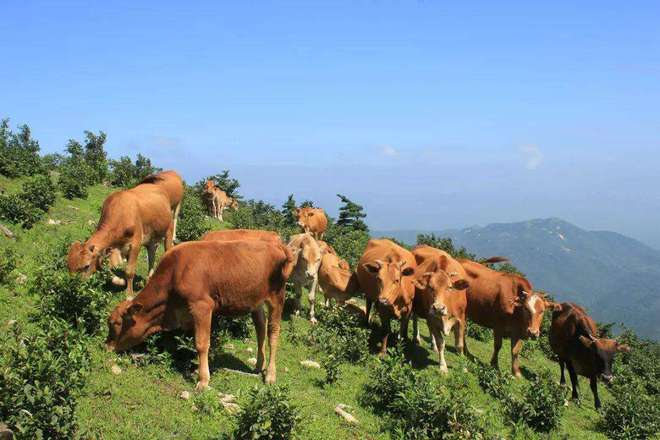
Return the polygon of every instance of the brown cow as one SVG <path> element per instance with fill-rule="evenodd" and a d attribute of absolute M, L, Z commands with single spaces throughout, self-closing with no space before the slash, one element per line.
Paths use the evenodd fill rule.
<path fill-rule="evenodd" d="M 164 190 L 168 197 L 172 211 L 174 224 L 173 227 L 173 241 L 176 241 L 176 230 L 178 217 L 184 193 L 184 188 L 183 181 L 179 174 L 172 170 L 166 170 L 146 177 L 140 182 L 141 184 L 150 183 L 158 185 Z"/>
<path fill-rule="evenodd" d="M 336 254 L 327 252 L 322 255 L 321 264 L 318 273 L 318 284 L 323 292 L 326 302 L 331 298 L 335 299 L 338 303 L 342 304 L 348 299 L 354 296 L 359 290 L 359 284 L 357 278 L 357 274 L 351 271 L 347 262 L 336 255 Z"/>
<path fill-rule="evenodd" d="M 298 220 L 298 225 L 305 231 L 303 232 L 312 234 L 315 239 L 322 239 L 327 228 L 328 222 L 326 215 L 323 209 L 319 208 L 305 207 L 303 208 L 297 208 L 296 212 Z"/>
<path fill-rule="evenodd" d="M 126 350 L 142 342 L 148 336 L 159 331 L 172 330 L 177 328 L 194 329 L 195 343 L 199 358 L 199 381 L 196 388 L 202 390 L 208 387 L 210 376 L 208 361 L 212 315 L 232 316 L 250 313 L 256 328 L 258 349 L 256 370 L 263 371 L 266 327 L 262 303 L 266 304 L 269 310 L 268 327 L 270 355 L 268 368 L 264 378 L 266 383 L 274 383 L 276 379 L 276 360 L 281 318 L 285 295 L 285 285 L 293 267 L 293 257 L 284 245 L 261 241 L 253 240 L 221 242 L 205 241 L 182 243 L 165 254 L 155 272 L 143 290 L 134 299 L 121 302 L 111 314 L 108 320 L 109 333 L 107 341 L 108 349 L 118 351 Z"/>
<path fill-rule="evenodd" d="M 263 230 L 237 229 L 226 229 L 224 230 L 216 230 L 208 232 L 202 236 L 201 241 L 222 241 L 245 240 L 255 240 L 270 241 L 276 243 L 281 243 L 280 237 L 276 232 Z"/>
<path fill-rule="evenodd" d="M 417 323 L 417 316 L 426 319 L 432 336 L 434 350 L 438 352 L 441 372 L 448 372 L 444 354 L 445 338 L 453 328 L 455 335 L 455 343 L 458 354 L 463 355 L 466 322 L 466 311 L 467 305 L 466 290 L 468 286 L 465 272 L 461 264 L 444 251 L 425 245 L 415 247 L 412 252 L 415 257 L 417 264 L 415 279 L 416 290 L 413 305 L 413 330 L 415 334 L 415 340 L 419 343 L 419 329 Z"/>
<path fill-rule="evenodd" d="M 238 202 L 235 198 L 229 197 L 225 191 L 216 186 L 212 180 L 207 180 L 204 190 L 209 210 L 212 216 L 218 220 L 223 221 L 223 214 L 224 210 L 229 208 L 238 209 Z"/>
<path fill-rule="evenodd" d="M 372 304 L 376 301 L 376 308 L 382 323 L 382 334 L 380 354 L 385 354 L 387 347 L 387 342 L 390 331 L 390 322 L 392 318 L 401 319 L 401 332 L 403 336 L 407 335 L 407 324 L 412 311 L 412 305 L 415 292 L 415 286 L 413 282 L 413 276 L 416 266 L 416 262 L 412 253 L 391 241 L 386 239 L 371 239 L 358 263 L 357 274 L 359 284 L 366 296 L 366 317 L 368 321 Z"/>
<path fill-rule="evenodd" d="M 128 255 L 128 263 L 126 269 L 127 296 L 133 296 L 133 280 L 136 272 L 137 260 L 141 246 L 147 247 L 149 272 L 150 276 L 155 262 L 155 256 L 159 241 L 164 240 L 165 251 L 172 247 L 174 223 L 171 208 L 171 203 L 162 186 L 150 183 L 143 183 L 131 189 L 114 192 L 103 202 L 102 213 L 96 231 L 85 243 L 75 242 L 71 245 L 67 260 L 69 272 L 80 272 L 88 277 L 100 267 L 102 259 L 111 252 L 111 265 L 121 260 L 122 255 Z M 115 284 L 124 284 L 114 279 Z"/>
<path fill-rule="evenodd" d="M 594 320 L 588 316 L 584 309 L 573 303 L 562 303 L 560 311 L 553 312 L 549 340 L 553 351 L 557 354 L 561 373 L 561 385 L 565 384 L 564 366 L 567 365 L 572 384 L 572 398 L 578 400 L 578 375 L 589 378 L 596 409 L 600 408 L 601 404 L 597 389 L 597 382 L 599 378 L 608 384 L 613 380 L 612 366 L 616 352 L 630 352 L 630 347 L 615 340 L 596 337 L 598 331 Z"/>
<path fill-rule="evenodd" d="M 328 253 L 332 254 L 337 255 L 337 253 L 333 247 L 328 243 L 322 240 L 317 240 L 317 242 L 323 253 Z"/>
<path fill-rule="evenodd" d="M 287 246 L 295 258 L 295 266 L 289 281 L 293 282 L 294 295 L 296 302 L 296 313 L 299 313 L 301 306 L 302 288 L 309 285 L 308 297 L 310 308 L 310 321 L 316 324 L 315 311 L 315 296 L 318 283 L 318 274 L 322 256 L 321 249 L 311 234 L 307 233 L 292 235 Z"/>
<path fill-rule="evenodd" d="M 485 327 L 493 329 L 494 337 L 494 350 L 491 360 L 491 365 L 497 367 L 499 351 L 504 337 L 509 337 L 511 341 L 512 373 L 516 378 L 521 376 L 518 358 L 524 339 L 539 337 L 544 311 L 548 309 L 555 310 L 559 309 L 560 305 L 546 300 L 542 294 L 533 291 L 531 283 L 523 277 L 515 274 L 501 272 L 494 270 L 474 261 L 461 259 L 459 261 L 465 270 L 469 287 L 467 295 L 467 317 L 472 321 Z M 484 262 L 489 263 L 502 261 L 499 256 Z"/>

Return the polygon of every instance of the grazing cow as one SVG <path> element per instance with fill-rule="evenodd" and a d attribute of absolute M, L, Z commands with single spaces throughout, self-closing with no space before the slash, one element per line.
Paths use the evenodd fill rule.
<path fill-rule="evenodd" d="M 326 215 L 323 209 L 319 208 L 305 207 L 303 208 L 297 208 L 296 212 L 298 220 L 298 225 L 305 231 L 303 232 L 312 234 L 315 239 L 322 239 L 327 228 L 328 222 Z"/>
<path fill-rule="evenodd" d="M 224 210 L 229 208 L 238 209 L 238 203 L 236 199 L 228 196 L 223 190 L 216 186 L 212 180 L 207 180 L 204 191 L 211 216 L 223 222 L 223 214 Z"/>
<path fill-rule="evenodd" d="M 196 347 L 199 359 L 199 381 L 196 388 L 202 390 L 208 387 L 210 376 L 208 361 L 212 315 L 231 316 L 251 313 L 256 330 L 258 350 L 256 369 L 261 372 L 264 366 L 266 326 L 262 303 L 266 304 L 269 310 L 268 331 L 270 354 L 268 368 L 264 378 L 267 385 L 276 381 L 276 360 L 281 318 L 285 295 L 285 285 L 293 267 L 293 257 L 284 245 L 261 241 L 254 240 L 222 242 L 205 241 L 182 243 L 165 254 L 155 272 L 145 287 L 134 299 L 122 302 L 113 311 L 108 319 L 109 334 L 106 342 L 109 350 L 122 351 L 141 343 L 148 336 L 159 331 L 166 331 L 178 328 L 194 329 Z"/>
<path fill-rule="evenodd" d="M 318 274 L 321 263 L 322 253 L 318 244 L 311 234 L 307 233 L 292 235 L 287 246 L 295 258 L 295 266 L 291 275 L 290 280 L 293 284 L 296 313 L 300 313 L 302 292 L 303 287 L 309 286 L 308 298 L 310 306 L 310 321 L 316 324 L 315 311 L 315 296 L 318 283 Z"/>
<path fill-rule="evenodd" d="M 368 323 L 371 307 L 374 302 L 382 324 L 382 334 L 380 354 L 385 354 L 387 349 L 387 342 L 390 331 L 390 322 L 392 318 L 401 320 L 401 332 L 403 336 L 407 335 L 407 324 L 412 311 L 412 306 L 415 290 L 414 279 L 413 275 L 416 267 L 416 262 L 412 253 L 391 241 L 386 239 L 371 239 L 358 263 L 357 274 L 359 284 L 366 296 L 366 318 Z"/>
<path fill-rule="evenodd" d="M 318 284 L 323 292 L 326 302 L 331 298 L 335 299 L 338 303 L 342 304 L 348 299 L 355 295 L 359 290 L 359 284 L 357 278 L 357 274 L 351 271 L 347 262 L 336 255 L 336 254 L 327 252 L 322 255 L 321 264 L 318 273 Z"/>
<path fill-rule="evenodd" d="M 466 271 L 466 279 L 470 286 L 467 293 L 467 317 L 472 321 L 485 327 L 493 329 L 494 337 L 494 350 L 491 360 L 491 365 L 497 368 L 499 351 L 504 337 L 509 337 L 511 341 L 512 373 L 516 378 L 521 376 L 518 357 L 524 340 L 530 338 L 537 339 L 539 335 L 545 309 L 558 310 L 560 305 L 546 300 L 542 294 L 533 291 L 531 283 L 523 277 L 515 274 L 500 272 L 470 260 L 458 260 Z M 507 260 L 500 257 L 495 257 L 484 261 L 484 263 L 495 263 Z"/>
<path fill-rule="evenodd" d="M 572 398 L 578 400 L 578 375 L 589 378 L 596 409 L 600 408 L 601 404 L 597 389 L 597 382 L 600 377 L 607 385 L 613 380 L 612 366 L 616 352 L 630 352 L 630 347 L 615 340 L 596 337 L 598 331 L 594 320 L 579 306 L 573 303 L 562 303 L 560 311 L 553 312 L 549 339 L 553 352 L 557 354 L 561 373 L 561 384 L 565 384 L 564 366 L 567 365 L 572 384 Z"/>
<path fill-rule="evenodd" d="M 445 338 L 453 328 L 455 335 L 455 344 L 459 355 L 463 354 L 466 325 L 466 311 L 467 305 L 466 290 L 468 286 L 465 272 L 461 264 L 444 251 L 425 245 L 415 247 L 412 252 L 416 260 L 417 266 L 414 283 L 416 288 L 413 304 L 413 328 L 415 335 L 415 340 L 419 343 L 419 329 L 417 323 L 417 316 L 426 319 L 432 336 L 434 350 L 438 352 L 441 372 L 448 372 L 444 354 Z"/>
<path fill-rule="evenodd" d="M 127 256 L 126 278 L 127 294 L 130 298 L 133 294 L 133 280 L 136 272 L 137 260 L 141 246 L 147 247 L 149 274 L 150 276 L 155 262 L 155 256 L 159 241 L 164 240 L 165 251 L 172 247 L 174 223 L 171 208 L 171 203 L 162 186 L 150 183 L 143 183 L 131 189 L 114 192 L 104 200 L 101 217 L 94 233 L 85 243 L 73 242 L 68 253 L 67 264 L 70 272 L 81 272 L 87 277 L 98 269 L 106 255 L 110 254 L 112 267 L 122 260 L 122 255 Z M 113 283 L 123 285 L 124 281 L 115 276 Z"/>
<path fill-rule="evenodd" d="M 173 227 L 173 241 L 176 241 L 176 230 L 178 217 L 184 193 L 184 188 L 183 181 L 179 174 L 172 170 L 167 170 L 146 177 L 139 183 L 151 183 L 159 186 L 164 190 L 168 197 L 172 211 L 174 224 Z"/>
<path fill-rule="evenodd" d="M 270 241 L 276 243 L 281 243 L 280 237 L 276 232 L 263 230 L 237 229 L 227 229 L 225 230 L 217 230 L 208 232 L 202 236 L 201 241 L 222 241 L 245 240 L 255 240 Z"/>

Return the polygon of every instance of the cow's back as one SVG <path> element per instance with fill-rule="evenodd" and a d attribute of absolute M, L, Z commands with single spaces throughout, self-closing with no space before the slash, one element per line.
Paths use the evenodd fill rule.
<path fill-rule="evenodd" d="M 237 229 L 228 229 L 224 230 L 208 231 L 201 239 L 203 241 L 222 241 L 245 240 L 255 240 L 268 241 L 276 243 L 281 243 L 281 240 L 279 236 L 276 232 L 263 230 Z"/>
<path fill-rule="evenodd" d="M 148 235 L 152 232 L 164 233 L 168 228 L 172 221 L 171 206 L 169 198 L 163 189 L 157 185 L 153 184 L 141 184 L 127 191 L 134 197 L 138 216 L 137 221 L 139 221 L 144 233 Z"/>
<path fill-rule="evenodd" d="M 171 209 L 173 209 L 180 204 L 183 198 L 184 190 L 183 180 L 179 174 L 171 169 L 145 177 L 139 184 L 154 184 L 164 191 L 170 203 Z"/>
<path fill-rule="evenodd" d="M 573 303 L 562 303 L 560 311 L 553 312 L 551 325 L 549 335 L 549 341 L 552 349 L 560 358 L 567 359 L 574 358 L 580 354 L 581 347 L 578 341 L 579 336 L 597 335 L 597 328 L 595 323 L 592 318 L 587 315 L 583 308 Z"/>

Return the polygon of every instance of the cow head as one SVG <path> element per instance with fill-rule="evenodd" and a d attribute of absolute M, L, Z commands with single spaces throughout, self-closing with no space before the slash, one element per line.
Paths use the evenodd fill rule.
<path fill-rule="evenodd" d="M 204 188 L 204 192 L 208 194 L 212 194 L 215 187 L 215 185 L 213 181 L 211 180 L 207 180 L 205 183 Z"/>
<path fill-rule="evenodd" d="M 426 272 L 414 279 L 414 283 L 419 292 L 433 298 L 433 302 L 430 309 L 429 314 L 432 319 L 441 319 L 443 322 L 449 318 L 449 307 L 450 297 L 469 287 L 469 283 L 465 279 L 460 279 L 453 281 L 448 273 L 443 270 L 438 270 L 431 272 Z"/>
<path fill-rule="evenodd" d="M 409 312 L 414 292 L 409 292 L 405 285 L 412 282 L 412 277 L 415 269 L 407 265 L 407 261 L 403 260 L 392 261 L 374 260 L 376 261 L 364 263 L 364 268 L 374 276 L 376 277 L 378 290 L 379 294 L 377 306 L 380 310 L 384 311 L 394 316 L 399 319 L 403 313 Z"/>
<path fill-rule="evenodd" d="M 334 298 L 338 303 L 342 304 L 357 293 L 359 289 L 359 285 L 356 274 L 350 270 L 348 263 L 334 254 L 327 253 L 322 256 L 321 266 L 319 270 L 319 278 L 323 277 L 324 281 L 328 283 L 327 290 L 325 285 L 323 286 L 325 298 Z"/>
<path fill-rule="evenodd" d="M 321 264 L 322 252 L 320 248 L 312 236 L 308 234 L 299 234 L 289 243 L 289 247 L 297 263 L 297 270 L 304 270 L 306 277 L 311 279 L 317 276 L 319 268 Z"/>
<path fill-rule="evenodd" d="M 126 300 L 117 305 L 108 319 L 108 337 L 106 341 L 107 350 L 120 352 L 131 348 L 139 344 L 148 336 L 160 330 L 160 328 L 152 325 L 141 313 L 143 310 L 143 305 L 132 300 Z"/>
<path fill-rule="evenodd" d="M 239 207 L 238 202 L 236 198 L 230 198 L 229 203 L 229 207 L 232 209 L 237 210 Z"/>
<path fill-rule="evenodd" d="M 308 207 L 298 208 L 296 210 L 297 217 L 297 221 L 299 226 L 306 230 L 309 226 L 309 219 L 315 215 L 314 208 Z"/>
<path fill-rule="evenodd" d="M 523 317 L 522 323 L 526 328 L 524 331 L 523 336 L 534 339 L 539 338 L 544 313 L 546 310 L 557 311 L 561 310 L 561 305 L 553 302 L 547 301 L 542 294 L 537 292 L 524 290 L 519 288 L 515 306 L 520 309 Z"/>
<path fill-rule="evenodd" d="M 102 252 L 96 245 L 77 241 L 71 244 L 67 258 L 67 265 L 70 273 L 82 273 L 84 277 L 88 277 L 95 272 L 100 264 L 100 259 Z"/>
<path fill-rule="evenodd" d="M 608 384 L 613 380 L 612 366 L 616 353 L 630 351 L 630 347 L 626 344 L 622 344 L 613 339 L 601 338 L 597 338 L 590 334 L 579 337 L 580 344 L 587 349 L 591 356 L 592 364 L 595 368 L 596 372 L 596 377 L 598 377 Z"/>

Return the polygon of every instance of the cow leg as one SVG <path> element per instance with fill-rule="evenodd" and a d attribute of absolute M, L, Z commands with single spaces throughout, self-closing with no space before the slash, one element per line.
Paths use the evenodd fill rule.
<path fill-rule="evenodd" d="M 310 322 L 314 325 L 317 321 L 315 317 L 315 301 L 316 291 L 318 283 L 318 275 L 314 277 L 314 278 L 310 289 L 308 293 L 308 299 L 310 307 Z"/>
<path fill-rule="evenodd" d="M 601 406 L 601 402 L 598 395 L 597 384 L 597 380 L 595 377 L 591 377 L 593 378 L 590 378 L 590 385 L 594 398 L 595 408 L 599 410 Z"/>
<path fill-rule="evenodd" d="M 172 242 L 176 241 L 176 233 L 178 218 L 180 210 L 181 204 L 180 202 L 175 208 L 173 216 L 173 225 Z"/>
<path fill-rule="evenodd" d="M 522 377 L 519 365 L 519 354 L 522 348 L 523 340 L 515 337 L 511 337 L 511 353 L 512 373 L 514 377 L 518 378 Z"/>
<path fill-rule="evenodd" d="M 302 284 L 298 282 L 294 282 L 294 287 L 293 285 L 294 293 L 294 302 L 295 314 L 297 317 L 300 313 L 301 308 L 302 309 L 301 299 L 302 295 Z"/>
<path fill-rule="evenodd" d="M 224 221 L 223 218 L 223 212 L 225 208 L 224 206 L 220 206 L 220 208 L 218 210 L 218 221 L 219 219 L 222 223 Z"/>
<path fill-rule="evenodd" d="M 559 359 L 558 364 L 559 362 L 560 370 L 560 385 L 565 385 L 566 382 L 565 377 L 565 364 L 563 360 Z"/>
<path fill-rule="evenodd" d="M 431 347 L 433 351 L 433 352 L 438 353 L 438 346 L 436 337 L 434 336 L 432 332 L 431 333 Z"/>
<path fill-rule="evenodd" d="M 464 355 L 465 327 L 465 320 L 463 319 L 457 321 L 454 326 L 455 341 L 455 345 L 458 355 Z"/>
<path fill-rule="evenodd" d="M 115 248 L 110 251 L 110 256 L 109 260 L 111 269 L 115 269 L 123 264 L 123 260 L 120 249 Z M 111 281 L 113 285 L 117 286 L 122 287 L 126 286 L 126 280 L 125 280 L 118 276 L 113 274 Z"/>
<path fill-rule="evenodd" d="M 196 391 L 202 391 L 209 388 L 210 374 L 208 360 L 208 356 L 210 344 L 211 325 L 212 317 L 212 306 L 204 302 L 195 303 L 191 308 L 191 315 L 192 313 L 195 329 L 195 343 L 199 361 L 199 381 L 196 386 Z"/>
<path fill-rule="evenodd" d="M 261 306 L 250 314 L 254 323 L 257 336 L 257 356 L 256 371 L 259 372 L 263 371 L 265 360 L 266 329 L 266 322 L 263 307 Z"/>
<path fill-rule="evenodd" d="M 379 356 L 384 356 L 387 351 L 387 346 L 389 335 L 391 331 L 390 319 L 388 316 L 387 318 L 381 315 L 381 321 L 382 325 L 381 330 L 382 334 L 381 335 L 381 347 L 379 352 Z"/>
<path fill-rule="evenodd" d="M 369 326 L 369 322 L 370 314 L 373 302 L 374 301 L 370 300 L 367 296 L 366 301 L 366 309 L 365 324 L 368 328 Z"/>
<path fill-rule="evenodd" d="M 503 337 L 501 333 L 494 331 L 494 349 L 490 364 L 491 364 L 492 367 L 498 368 L 498 360 L 499 352 L 502 346 Z"/>
<path fill-rule="evenodd" d="M 270 310 L 268 322 L 269 352 L 269 363 L 267 372 L 265 378 L 265 384 L 273 384 L 276 380 L 276 363 L 282 313 L 284 296 L 281 294 L 282 301 L 274 304 L 270 305 Z"/>
<path fill-rule="evenodd" d="M 419 328 L 418 323 L 418 319 L 417 315 L 413 315 L 413 342 L 418 345 L 421 344 L 421 340 Z"/>
<path fill-rule="evenodd" d="M 166 232 L 164 239 L 164 247 L 165 251 L 166 251 L 173 247 L 174 242 L 176 225 L 174 220 L 172 221 L 171 221 Z"/>
<path fill-rule="evenodd" d="M 448 368 L 446 362 L 444 353 L 445 351 L 445 340 L 441 325 L 439 326 L 433 324 L 429 326 L 432 334 L 432 336 L 437 345 L 437 349 L 439 360 L 440 371 L 443 373 L 448 373 Z"/>
<path fill-rule="evenodd" d="M 400 321 L 400 329 L 399 336 L 402 341 L 407 341 L 408 337 L 409 318 L 402 317 Z"/>
<path fill-rule="evenodd" d="M 578 391 L 579 387 L 578 378 L 571 361 L 567 361 L 566 363 L 571 381 L 572 385 L 572 399 L 576 400 L 576 402 L 579 398 Z"/>
<path fill-rule="evenodd" d="M 133 281 L 136 273 L 136 269 L 142 240 L 141 234 L 136 234 L 131 244 L 128 256 L 128 260 L 125 273 L 126 273 L 127 291 L 127 297 L 131 299 L 134 297 L 133 285 Z"/>
<path fill-rule="evenodd" d="M 151 242 L 153 243 L 148 243 L 147 248 L 148 270 L 148 279 L 152 276 L 154 269 L 153 269 L 155 262 L 156 253 L 158 245 L 157 242 Z"/>

